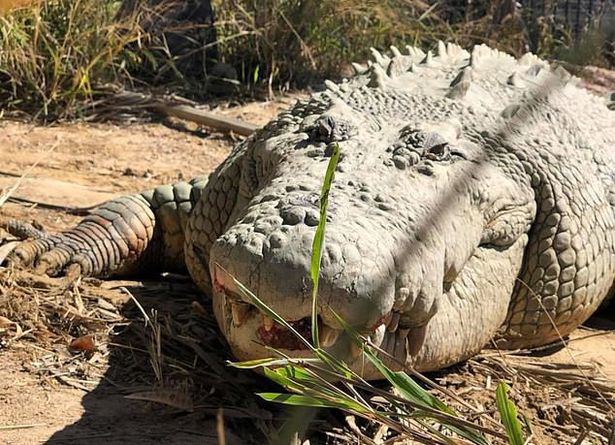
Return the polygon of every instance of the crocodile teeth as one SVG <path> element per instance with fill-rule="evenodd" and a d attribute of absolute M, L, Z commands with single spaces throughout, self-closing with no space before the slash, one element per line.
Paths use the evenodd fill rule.
<path fill-rule="evenodd" d="M 387 331 L 389 332 L 393 332 L 397 330 L 400 317 L 400 313 L 396 311 L 391 311 L 391 316 L 387 323 L 385 323 Z"/>
<path fill-rule="evenodd" d="M 320 330 L 319 337 L 320 343 L 322 347 L 329 347 L 333 345 L 337 340 L 340 334 L 341 330 L 335 329 L 323 324 Z"/>
<path fill-rule="evenodd" d="M 242 303 L 236 303 L 232 302 L 231 305 L 231 312 L 234 326 L 241 326 L 246 320 L 251 308 L 249 305 Z"/>
<path fill-rule="evenodd" d="M 353 341 L 350 346 L 350 351 L 351 357 L 354 361 L 355 360 L 361 356 L 363 352 L 362 346 L 357 344 Z"/>
<path fill-rule="evenodd" d="M 274 326 L 274 320 L 267 316 L 263 315 L 263 326 L 267 332 L 271 331 L 271 330 Z"/>

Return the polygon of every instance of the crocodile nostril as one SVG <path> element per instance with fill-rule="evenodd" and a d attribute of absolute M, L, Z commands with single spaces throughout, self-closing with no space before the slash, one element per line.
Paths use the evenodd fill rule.
<path fill-rule="evenodd" d="M 271 234 L 269 238 L 269 244 L 271 248 L 281 248 L 286 243 L 287 239 L 287 238 L 284 234 L 279 232 L 274 232 L 276 233 Z"/>
<path fill-rule="evenodd" d="M 305 218 L 305 224 L 309 226 L 317 226 L 319 222 L 319 215 L 317 211 L 313 209 L 309 209 L 306 211 Z"/>
<path fill-rule="evenodd" d="M 305 209 L 298 207 L 287 207 L 280 210 L 280 215 L 283 219 L 283 223 L 289 225 L 295 225 L 300 223 L 304 221 L 306 214 Z"/>

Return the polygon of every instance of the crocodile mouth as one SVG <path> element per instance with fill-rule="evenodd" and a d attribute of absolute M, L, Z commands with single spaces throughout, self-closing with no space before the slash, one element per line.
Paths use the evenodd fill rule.
<path fill-rule="evenodd" d="M 309 349 L 300 337 L 312 344 L 311 317 L 306 317 L 296 320 L 284 320 L 292 330 L 263 313 L 254 305 L 246 302 L 236 293 L 216 282 L 215 291 L 218 295 L 224 297 L 224 310 L 227 325 L 233 329 L 240 329 L 245 326 L 255 328 L 255 339 L 264 345 L 272 348 L 296 351 Z M 341 330 L 330 327 L 323 323 L 319 316 L 318 325 L 320 343 L 322 347 L 330 347 L 336 342 Z"/>
<path fill-rule="evenodd" d="M 304 350 L 308 348 L 293 332 L 284 326 L 277 323 L 271 319 L 263 315 L 264 318 L 263 325 L 257 329 L 258 338 L 266 345 L 277 349 L 298 350 Z M 294 322 L 288 322 L 295 331 L 302 337 L 312 343 L 311 322 L 310 318 L 306 317 Z"/>
<path fill-rule="evenodd" d="M 216 265 L 213 283 L 214 296 L 219 300 L 217 306 L 221 311 L 221 328 L 232 336 L 250 337 L 253 342 L 263 346 L 280 350 L 295 351 L 307 351 L 308 347 L 305 342 L 313 343 L 311 326 L 312 322 L 311 315 L 296 319 L 283 319 L 290 328 L 277 322 L 251 303 L 246 301 L 231 275 L 220 267 Z M 323 348 L 332 348 L 342 336 L 343 330 L 339 327 L 333 327 L 325 323 L 319 315 L 318 318 L 319 346 Z M 363 333 L 370 337 L 380 328 L 385 328 L 388 332 L 396 331 L 400 313 L 392 311 L 380 319 L 375 325 L 367 329 Z M 350 353 L 354 356 L 361 352 L 358 347 Z"/>

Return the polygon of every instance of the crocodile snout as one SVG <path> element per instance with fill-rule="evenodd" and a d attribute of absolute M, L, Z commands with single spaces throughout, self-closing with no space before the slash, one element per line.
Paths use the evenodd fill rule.
<path fill-rule="evenodd" d="M 214 243 L 209 263 L 213 284 L 214 307 L 219 324 L 236 356 L 243 359 L 254 359 L 272 355 L 266 346 L 284 350 L 297 357 L 308 354 L 306 345 L 297 337 L 296 332 L 311 342 L 312 283 L 310 274 L 312 246 L 317 224 L 311 224 L 305 217 L 316 208 L 289 201 L 266 201 L 257 203 L 258 208 L 247 212 Z M 350 355 L 349 363 L 357 351 L 352 348 L 334 314 L 338 315 L 377 344 L 397 353 L 399 359 L 405 360 L 408 351 L 406 337 L 416 330 L 421 329 L 433 314 L 438 297 L 442 295 L 442 283 L 437 285 L 426 279 L 427 273 L 406 276 L 399 270 L 410 262 L 416 263 L 416 267 L 429 266 L 425 260 L 415 260 L 425 250 L 417 245 L 409 245 L 408 238 L 392 218 L 386 230 L 359 212 L 350 216 L 348 208 L 334 208 L 329 215 L 320 271 L 318 299 L 318 318 L 321 346 Z M 257 308 L 241 290 L 239 282 L 288 323 L 291 329 L 276 322 Z M 430 271 L 430 277 L 442 277 L 442 266 Z"/>
<path fill-rule="evenodd" d="M 271 355 L 262 345 L 298 352 L 304 349 L 304 345 L 287 329 L 274 322 L 253 306 L 238 289 L 234 279 L 240 282 L 307 339 L 311 340 L 312 285 L 310 271 L 313 239 L 318 221 L 310 221 L 318 216 L 315 205 L 301 205 L 297 197 L 280 202 L 266 202 L 257 204 L 259 208 L 247 213 L 247 218 L 241 218 L 218 239 L 211 250 L 210 271 L 214 284 L 214 304 L 218 321 L 236 355 L 245 359 Z M 383 251 L 391 246 L 374 244 L 364 231 L 370 229 L 353 226 L 353 220 L 340 217 L 334 209 L 327 227 L 326 242 L 323 250 L 319 288 L 319 327 L 321 344 L 325 347 L 333 347 L 343 334 L 334 313 L 365 333 L 373 332 L 385 321 L 393 306 L 395 275 L 393 259 Z M 249 214 L 258 214 L 253 220 Z"/>

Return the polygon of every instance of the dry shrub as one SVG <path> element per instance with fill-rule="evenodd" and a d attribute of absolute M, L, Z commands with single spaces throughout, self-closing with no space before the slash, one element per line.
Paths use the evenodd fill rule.
<path fill-rule="evenodd" d="M 233 64 L 244 81 L 252 84 L 265 81 L 271 85 L 277 83 L 282 85 L 295 84 L 301 85 L 327 77 L 338 78 L 349 62 L 364 60 L 369 54 L 369 47 L 385 49 L 391 45 L 433 47 L 438 40 L 453 41 L 466 46 L 476 43 L 486 43 L 516 54 L 522 53 L 526 46 L 519 20 L 513 16 L 497 17 L 497 5 L 490 3 L 481 11 L 455 18 L 452 9 L 438 3 L 415 0 L 323 0 L 264 0 L 218 0 L 213 2 L 217 10 L 217 29 L 221 56 L 225 62 Z"/>
<path fill-rule="evenodd" d="M 33 3 L 29 6 L 14 10 L 0 17 L 0 102 L 5 110 L 18 110 L 48 118 L 61 118 L 74 117 L 82 111 L 80 105 L 95 94 L 95 85 L 110 82 L 116 82 L 134 60 L 134 54 L 125 51 L 126 44 L 140 38 L 141 32 L 134 17 L 116 21 L 117 2 L 109 0 L 59 0 Z"/>
<path fill-rule="evenodd" d="M 0 17 L 0 105 L 3 110 L 25 112 L 48 120 L 79 117 L 91 112 L 96 103 L 92 96 L 104 94 L 100 86 L 111 83 L 163 88 L 193 98 L 203 99 L 215 92 L 225 94 L 245 91 L 236 79 L 248 86 L 268 87 L 269 93 L 275 88 L 303 87 L 326 78 L 336 79 L 349 74 L 350 61 L 364 61 L 369 55 L 369 48 L 387 49 L 391 45 L 433 48 L 438 40 L 452 41 L 466 47 L 479 43 L 485 43 L 518 56 L 528 50 L 530 41 L 538 54 L 547 58 L 556 57 L 578 64 L 599 62 L 600 42 L 588 35 L 575 46 L 567 29 L 555 27 L 549 15 L 533 23 L 515 10 L 513 1 L 501 0 L 496 2 L 478 1 L 458 7 L 458 1 L 383 0 L 211 0 L 217 14 L 215 30 L 211 27 L 210 2 L 167 0 L 63 0 L 47 1 L 7 0 L 0 5 L 20 7 Z"/>
<path fill-rule="evenodd" d="M 118 17 L 131 19 L 136 16 L 144 32 L 143 38 L 129 45 L 127 50 L 133 52 L 140 61 L 139 65 L 132 66 L 130 74 L 140 82 L 152 86 L 161 86 L 168 90 L 181 93 L 191 97 L 202 97 L 209 93 L 207 78 L 211 75 L 217 60 L 216 32 L 213 23 L 213 11 L 209 1 L 195 0 L 123 0 Z"/>

